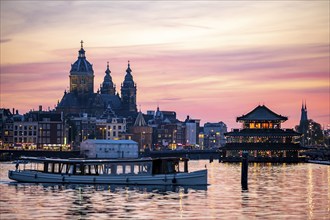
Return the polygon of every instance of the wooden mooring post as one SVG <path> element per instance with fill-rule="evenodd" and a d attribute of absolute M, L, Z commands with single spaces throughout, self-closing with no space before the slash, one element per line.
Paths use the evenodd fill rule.
<path fill-rule="evenodd" d="M 243 151 L 242 158 L 241 175 L 241 182 L 242 190 L 248 190 L 248 151 Z"/>

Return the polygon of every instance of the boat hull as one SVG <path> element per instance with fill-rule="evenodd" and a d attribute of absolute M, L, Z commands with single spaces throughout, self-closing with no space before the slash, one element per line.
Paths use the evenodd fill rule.
<path fill-rule="evenodd" d="M 39 183 L 51 183 L 74 184 L 109 184 L 132 185 L 197 185 L 207 185 L 207 169 L 186 173 L 165 174 L 149 175 L 84 175 L 78 175 L 46 173 L 38 171 L 16 171 L 12 170 L 8 171 L 8 177 L 12 180 L 20 182 Z"/>

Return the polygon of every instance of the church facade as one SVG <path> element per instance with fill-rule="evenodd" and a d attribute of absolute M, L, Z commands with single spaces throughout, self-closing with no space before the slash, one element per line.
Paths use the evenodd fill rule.
<path fill-rule="evenodd" d="M 62 112 L 66 115 L 81 115 L 84 113 L 97 117 L 102 115 L 106 109 L 111 108 L 117 116 L 124 116 L 122 117 L 135 116 L 137 113 L 136 100 L 137 94 L 136 92 L 137 88 L 132 76 L 132 72 L 129 61 L 124 80 L 121 87 L 121 96 L 116 91 L 116 87 L 112 80 L 111 73 L 108 62 L 107 64 L 107 68 L 105 72 L 104 80 L 97 92 L 94 92 L 94 73 L 93 66 L 86 58 L 85 51 L 83 47 L 83 41 L 81 41 L 81 47 L 78 53 L 78 59 L 72 64 L 69 77 L 70 83 L 70 90 L 64 92 L 62 99 L 58 103 L 56 109 L 57 112 Z"/>

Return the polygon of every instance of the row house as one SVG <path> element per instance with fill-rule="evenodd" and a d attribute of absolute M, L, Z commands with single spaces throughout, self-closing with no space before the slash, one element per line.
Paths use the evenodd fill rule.
<path fill-rule="evenodd" d="M 104 119 L 100 119 L 96 120 L 96 139 L 116 140 L 118 140 L 123 139 L 124 135 L 126 132 L 126 120 L 125 118 L 121 118 L 113 117 L 115 118 Z"/>
<path fill-rule="evenodd" d="M 46 149 L 60 150 L 65 148 L 68 146 L 64 146 L 64 126 L 61 114 L 56 112 L 48 111 L 42 111 L 42 107 L 40 106 L 38 111 L 31 111 L 23 115 L 19 115 L 18 112 L 5 119 L 5 123 L 3 123 L 3 127 L 2 131 L 4 134 L 2 139 L 4 143 L 3 142 L 3 147 L 7 149 L 33 149 L 48 150 Z"/>

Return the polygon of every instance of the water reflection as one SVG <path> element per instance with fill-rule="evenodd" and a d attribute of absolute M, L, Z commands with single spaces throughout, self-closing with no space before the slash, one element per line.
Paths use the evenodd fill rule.
<path fill-rule="evenodd" d="M 119 185 L 111 184 L 113 185 L 99 184 L 95 184 L 91 185 L 85 184 L 74 184 L 40 183 L 25 183 L 9 182 L 7 186 L 15 187 L 16 190 L 30 190 L 34 187 L 41 187 L 45 190 L 51 190 L 52 192 L 56 192 L 60 190 L 67 190 L 69 189 L 82 191 L 81 190 L 91 191 L 89 190 L 96 191 L 107 191 L 111 192 L 126 191 L 132 191 L 146 193 L 144 192 L 149 192 L 161 194 L 166 194 L 166 192 L 172 192 L 188 193 L 188 190 L 202 190 L 206 191 L 208 186 L 200 185 L 183 186 L 175 185 Z"/>
<path fill-rule="evenodd" d="M 198 187 L 144 186 L 98 185 L 27 184 L 11 182 L 7 176 L 7 170 L 13 166 L 12 164 L 0 164 L 0 219 L 116 219 L 120 218 L 127 219 L 236 219 L 328 219 L 330 215 L 330 166 L 310 164 L 250 164 L 249 169 L 249 188 L 246 192 L 241 190 L 240 173 L 240 168 L 239 164 L 214 163 L 210 164 L 206 161 L 191 161 L 191 171 L 200 169 L 207 165 L 209 172 L 209 185 L 204 190 Z"/>

